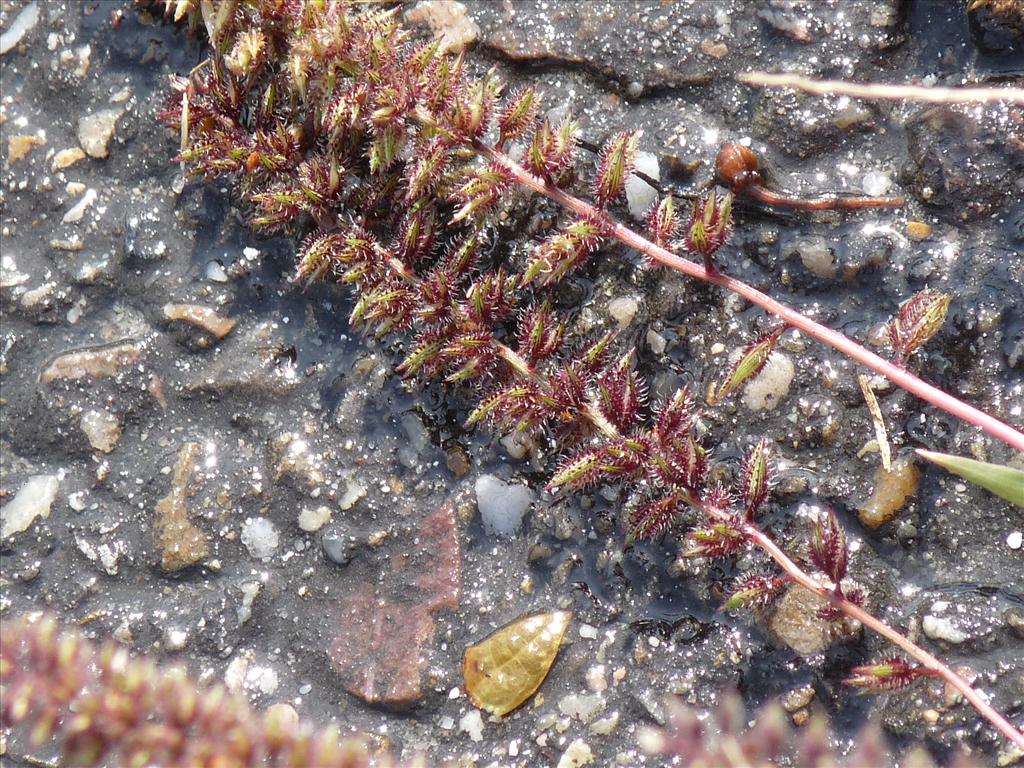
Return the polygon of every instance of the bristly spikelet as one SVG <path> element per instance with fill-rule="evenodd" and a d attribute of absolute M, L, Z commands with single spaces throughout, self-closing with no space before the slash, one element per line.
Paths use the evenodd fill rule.
<path fill-rule="evenodd" d="M 919 677 L 930 676 L 934 674 L 926 668 L 912 664 L 897 656 L 891 656 L 871 664 L 854 667 L 844 682 L 849 685 L 861 688 L 868 692 L 881 693 L 900 689 L 906 687 Z"/>
<path fill-rule="evenodd" d="M 458 223 L 470 217 L 481 218 L 495 209 L 499 202 L 512 185 L 512 174 L 498 163 L 490 163 L 483 167 L 467 171 L 464 176 L 465 181 L 452 195 L 452 202 L 462 205 L 452 217 L 452 223 Z"/>
<path fill-rule="evenodd" d="M 740 389 L 747 382 L 761 372 L 768 361 L 786 327 L 785 325 L 778 325 L 744 347 L 735 363 L 731 366 L 722 383 L 708 399 L 709 405 L 714 405 Z"/>
<path fill-rule="evenodd" d="M 618 199 L 624 191 L 625 183 L 633 168 L 634 160 L 642 133 L 638 131 L 622 131 L 606 143 L 599 156 L 598 167 L 594 185 L 594 197 L 597 207 L 603 208 Z"/>
<path fill-rule="evenodd" d="M 562 232 L 554 234 L 537 246 L 532 259 L 524 272 L 523 281 L 525 285 L 536 280 L 542 286 L 550 285 L 559 281 L 584 263 L 590 253 L 599 247 L 605 235 L 605 223 L 595 218 L 581 218 L 566 227 Z"/>
<path fill-rule="evenodd" d="M 628 519 L 628 537 L 629 541 L 656 539 L 668 530 L 678 517 L 682 500 L 678 494 L 670 494 L 661 498 L 645 503 L 633 510 Z"/>
<path fill-rule="evenodd" d="M 406 169 L 405 178 L 406 191 L 405 196 L 405 202 L 410 203 L 427 194 L 436 186 L 444 172 L 450 150 L 450 143 L 446 138 L 438 136 L 427 142 L 417 154 L 413 161 Z"/>
<path fill-rule="evenodd" d="M 745 508 L 747 520 L 753 522 L 759 509 L 767 497 L 771 481 L 771 464 L 768 459 L 768 439 L 762 438 L 747 454 L 743 464 L 739 486 L 741 500 Z"/>
<path fill-rule="evenodd" d="M 900 306 L 897 314 L 887 326 L 888 340 L 900 363 L 904 363 L 910 356 L 936 334 L 944 322 L 953 297 L 925 288 Z"/>
<path fill-rule="evenodd" d="M 294 280 L 300 282 L 325 279 L 329 277 L 338 277 L 338 253 L 343 246 L 344 241 L 342 236 L 334 233 L 314 233 L 307 237 L 300 248 L 297 257 L 297 268 Z"/>
<path fill-rule="evenodd" d="M 719 198 L 716 190 L 712 189 L 705 199 L 694 201 L 689 222 L 685 232 L 685 245 L 689 251 L 700 254 L 704 260 L 705 267 L 709 272 L 714 270 L 712 256 L 728 239 L 732 231 L 732 196 L 730 192 Z"/>
<path fill-rule="evenodd" d="M 225 58 L 225 64 L 230 71 L 238 77 L 244 78 L 249 77 L 256 73 L 262 65 L 266 44 L 266 38 L 260 30 L 248 30 L 239 34 L 231 51 Z"/>
<path fill-rule="evenodd" d="M 520 90 L 510 97 L 506 106 L 498 117 L 499 138 L 496 146 L 500 149 L 509 141 L 516 141 L 534 127 L 534 125 L 542 97 L 538 90 L 535 86 L 529 86 Z"/>
<path fill-rule="evenodd" d="M 715 558 L 724 557 L 738 552 L 745 546 L 746 538 L 738 521 L 721 520 L 712 523 L 707 527 L 691 531 L 688 537 L 689 546 L 680 554 L 684 557 L 698 557 Z"/>
<path fill-rule="evenodd" d="M 846 575 L 848 560 L 848 553 L 844 531 L 832 509 L 827 509 L 811 523 L 810 554 L 811 561 L 838 586 Z"/>
<path fill-rule="evenodd" d="M 788 581 L 788 577 L 775 575 L 762 571 L 754 571 L 745 575 L 737 580 L 728 598 L 719 610 L 724 611 L 731 611 L 743 608 L 763 608 L 769 604 Z"/>
<path fill-rule="evenodd" d="M 573 163 L 576 137 L 579 131 L 578 123 L 568 115 L 562 121 L 556 130 L 548 119 L 544 119 L 535 131 L 533 139 L 524 156 L 524 164 L 530 172 L 549 182 L 557 185 L 563 181 L 567 171 Z"/>
<path fill-rule="evenodd" d="M 646 386 L 633 367 L 633 352 L 631 351 L 621 357 L 618 362 L 603 373 L 596 382 L 597 405 L 604 417 L 616 426 L 620 432 L 627 433 L 635 427 L 641 410 L 646 402 Z"/>
<path fill-rule="evenodd" d="M 555 318 L 549 300 L 530 306 L 520 321 L 517 330 L 517 351 L 533 366 L 557 353 L 561 346 L 566 327 L 565 321 Z"/>
<path fill-rule="evenodd" d="M 451 125 L 458 135 L 465 140 L 473 140 L 479 138 L 487 129 L 491 119 L 495 102 L 501 91 L 501 84 L 492 68 L 484 76 L 462 92 L 454 100 L 454 107 L 451 114 Z"/>
<path fill-rule="evenodd" d="M 665 248 L 675 237 L 678 231 L 680 224 L 679 218 L 675 208 L 672 196 L 667 196 L 651 207 L 647 215 L 646 225 L 647 229 L 655 243 Z"/>

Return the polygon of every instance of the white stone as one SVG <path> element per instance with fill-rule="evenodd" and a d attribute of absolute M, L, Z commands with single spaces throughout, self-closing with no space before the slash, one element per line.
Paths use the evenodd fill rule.
<path fill-rule="evenodd" d="M 589 732 L 593 734 L 605 736 L 611 734 L 617 727 L 620 719 L 619 712 L 616 710 L 609 715 L 593 722 L 589 728 Z"/>
<path fill-rule="evenodd" d="M 459 729 L 469 735 L 472 741 L 477 742 L 482 741 L 482 733 L 484 725 L 480 711 L 473 709 L 461 717 L 459 723 Z"/>
<path fill-rule="evenodd" d="M 272 522 L 264 517 L 248 518 L 244 523 L 241 533 L 241 542 L 253 557 L 265 559 L 273 555 L 279 544 L 279 535 Z"/>
<path fill-rule="evenodd" d="M 346 482 L 346 488 L 338 503 L 341 510 L 349 510 L 362 498 L 366 495 L 367 491 L 365 487 L 360 481 L 353 478 L 348 478 Z"/>
<path fill-rule="evenodd" d="M 89 188 L 75 206 L 68 210 L 63 216 L 62 223 L 76 223 L 82 219 L 87 208 L 93 204 L 97 197 L 97 193 L 95 189 Z"/>
<path fill-rule="evenodd" d="M 15 287 L 24 283 L 30 279 L 29 275 L 18 271 L 17 265 L 14 259 L 9 255 L 4 254 L 0 260 L 0 288 L 4 288 Z"/>
<path fill-rule="evenodd" d="M 949 618 L 945 617 L 938 617 L 931 614 L 926 614 L 922 620 L 922 629 L 927 637 L 934 640 L 943 640 L 952 644 L 959 644 L 968 639 L 968 635 L 957 628 Z"/>
<path fill-rule="evenodd" d="M 21 10 L 17 17 L 11 22 L 9 27 L 0 35 L 0 55 L 6 54 L 16 46 L 22 39 L 37 23 L 39 19 L 39 6 L 37 2 L 31 2 Z"/>
<path fill-rule="evenodd" d="M 1011 549 L 1018 550 L 1024 545 L 1024 534 L 1020 531 L 1014 531 L 1007 535 L 1006 542 Z"/>
<path fill-rule="evenodd" d="M 598 632 L 597 627 L 584 623 L 579 625 L 579 633 L 582 638 L 587 639 L 596 639 L 598 636 Z"/>
<path fill-rule="evenodd" d="M 805 267 L 816 276 L 824 278 L 831 278 L 835 276 L 837 269 L 833 252 L 824 239 L 819 237 L 810 237 L 805 240 L 801 240 L 797 246 L 801 260 Z"/>
<path fill-rule="evenodd" d="M 188 632 L 182 628 L 170 627 L 165 632 L 165 646 L 168 650 L 175 651 L 182 650 L 186 645 L 188 638 Z"/>
<path fill-rule="evenodd" d="M 558 703 L 558 708 L 563 714 L 580 720 L 584 723 L 589 723 L 604 709 L 605 703 L 604 697 L 598 693 L 588 694 L 569 694 L 561 698 Z"/>
<path fill-rule="evenodd" d="M 314 509 L 308 508 L 303 508 L 298 517 L 298 523 L 300 528 L 304 531 L 309 532 L 313 532 L 318 530 L 330 521 L 332 510 L 324 504 Z"/>
<path fill-rule="evenodd" d="M 523 518 L 533 501 L 533 494 L 526 486 L 518 484 L 508 484 L 491 474 L 480 476 L 474 485 L 479 508 L 485 531 L 488 535 L 510 536 L 518 530 Z"/>
<path fill-rule="evenodd" d="M 245 687 L 249 690 L 264 695 L 270 695 L 277 691 L 279 683 L 278 675 L 275 669 L 269 666 L 254 666 L 249 669 L 245 677 Z"/>
<path fill-rule="evenodd" d="M 657 199 L 657 191 L 645 181 L 631 174 L 625 184 L 625 191 L 629 212 L 634 219 L 642 221 L 646 218 L 646 214 Z M 638 151 L 634 159 L 634 169 L 643 173 L 657 181 L 660 181 L 660 169 L 657 156 L 652 153 L 644 151 Z"/>
<path fill-rule="evenodd" d="M 85 434 L 91 446 L 96 450 L 106 453 L 111 452 L 116 445 L 121 435 L 121 425 L 116 417 L 108 412 L 96 410 L 89 410 L 82 414 L 80 421 L 80 427 Z"/>
<path fill-rule="evenodd" d="M 782 402 L 788 393 L 795 375 L 795 368 L 789 357 L 780 352 L 774 352 L 761 372 L 746 385 L 743 395 L 743 401 L 747 408 L 753 411 L 772 410 Z"/>
<path fill-rule="evenodd" d="M 88 155 L 95 158 L 106 158 L 110 152 L 108 146 L 116 128 L 116 124 L 123 111 L 121 107 L 112 107 L 79 118 L 78 131 L 79 143 Z"/>
<path fill-rule="evenodd" d="M 648 329 L 646 336 L 646 340 L 649 347 L 654 354 L 659 355 L 663 354 L 667 347 L 667 342 L 666 338 L 656 331 L 652 329 Z"/>
<path fill-rule="evenodd" d="M 251 618 L 252 610 L 252 605 L 262 588 L 262 582 L 256 580 L 242 583 L 239 588 L 242 593 L 242 604 L 236 609 L 239 625 L 244 625 Z"/>
<path fill-rule="evenodd" d="M 581 739 L 578 738 L 569 744 L 557 763 L 557 768 L 577 768 L 592 763 L 594 759 L 593 752 L 587 743 Z"/>
<path fill-rule="evenodd" d="M 213 282 L 224 283 L 228 282 L 229 278 L 222 264 L 216 261 L 212 260 L 206 265 L 206 275 L 207 279 Z"/>
<path fill-rule="evenodd" d="M 879 196 L 883 195 L 890 189 L 892 182 L 888 174 L 875 170 L 870 170 L 865 172 L 862 178 L 862 187 L 865 193 L 870 196 Z"/>
<path fill-rule="evenodd" d="M 49 516 L 52 504 L 56 497 L 60 482 L 56 475 L 38 475 L 29 478 L 11 501 L 0 509 L 0 539 L 4 539 L 28 529 L 38 516 L 44 518 Z"/>
<path fill-rule="evenodd" d="M 617 323 L 620 329 L 624 329 L 632 323 L 639 309 L 639 301 L 635 296 L 617 297 L 608 303 L 608 313 Z"/>

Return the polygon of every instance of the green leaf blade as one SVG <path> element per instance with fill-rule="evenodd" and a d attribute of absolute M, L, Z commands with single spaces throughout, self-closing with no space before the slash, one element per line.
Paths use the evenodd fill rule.
<path fill-rule="evenodd" d="M 940 453 L 917 449 L 916 454 L 958 476 L 984 488 L 1017 506 L 1024 507 L 1024 471 L 1007 466 L 992 464 L 954 455 Z"/>

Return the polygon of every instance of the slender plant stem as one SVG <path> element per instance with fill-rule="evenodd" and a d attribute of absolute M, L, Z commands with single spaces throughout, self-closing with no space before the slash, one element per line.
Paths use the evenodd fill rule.
<path fill-rule="evenodd" d="M 473 148 L 483 156 L 504 166 L 519 184 L 540 193 L 583 216 L 601 218 L 607 221 L 610 236 L 643 253 L 657 263 L 700 280 L 714 284 L 740 295 L 792 326 L 828 345 L 886 378 L 907 391 L 964 421 L 974 424 L 1019 451 L 1024 452 L 1024 433 L 922 380 L 908 371 L 882 358 L 843 334 L 816 322 L 800 312 L 781 303 L 746 283 L 679 256 L 641 236 L 593 206 L 534 176 L 502 152 L 480 141 L 474 141 Z"/>
<path fill-rule="evenodd" d="M 736 75 L 736 79 L 745 84 L 762 87 L 795 89 L 817 95 L 843 95 L 872 100 L 907 100 L 937 103 L 975 103 L 998 102 L 1024 104 L 1024 89 L 1009 87 L 942 87 L 871 83 L 856 83 L 834 80 L 816 80 L 797 75 L 760 72 L 749 72 Z"/>
<path fill-rule="evenodd" d="M 959 691 L 973 706 L 981 714 L 1018 747 L 1024 751 L 1024 734 L 989 704 L 984 697 L 963 678 L 940 660 L 859 606 L 838 595 L 805 572 L 763 531 L 751 523 L 743 523 L 742 529 L 749 539 L 771 556 L 794 582 L 825 599 L 849 617 L 854 619 L 899 647 L 922 664 L 927 669 L 943 679 Z"/>
<path fill-rule="evenodd" d="M 876 355 L 842 334 L 817 323 L 745 283 L 678 256 L 639 235 L 587 203 L 532 175 L 505 154 L 477 140 L 472 146 L 482 155 L 508 169 L 519 184 L 536 191 L 583 216 L 604 218 L 608 223 L 611 236 L 667 267 L 735 292 L 809 335 L 835 348 L 921 398 L 964 420 L 977 425 L 1019 450 L 1024 451 L 1024 434 L 927 383 Z M 958 690 L 976 710 L 1017 746 L 1024 750 L 1024 735 L 991 706 L 968 682 L 940 660 L 859 606 L 836 594 L 805 572 L 764 532 L 751 523 L 743 523 L 742 529 L 749 539 L 771 556 L 793 581 L 827 600 L 843 613 L 898 646 L 928 669 Z"/>

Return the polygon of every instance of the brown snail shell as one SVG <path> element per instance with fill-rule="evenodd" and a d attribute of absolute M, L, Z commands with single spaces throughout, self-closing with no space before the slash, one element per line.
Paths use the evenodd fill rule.
<path fill-rule="evenodd" d="M 739 143 L 731 142 L 723 145 L 719 151 L 716 160 L 715 168 L 718 181 L 734 192 L 740 192 L 752 185 L 760 185 L 762 181 L 759 159 L 754 151 Z"/>

